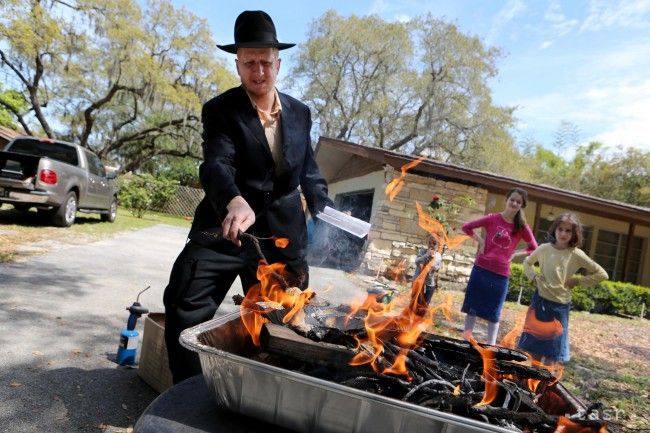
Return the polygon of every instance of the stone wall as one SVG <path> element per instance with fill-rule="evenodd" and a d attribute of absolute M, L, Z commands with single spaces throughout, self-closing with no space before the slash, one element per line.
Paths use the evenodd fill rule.
<path fill-rule="evenodd" d="M 460 233 L 460 227 L 463 223 L 484 215 L 486 206 L 487 190 L 480 188 L 408 173 L 404 180 L 404 186 L 397 196 L 391 201 L 386 197 L 376 197 L 379 201 L 376 212 L 371 222 L 372 226 L 363 262 L 363 266 L 368 273 L 385 274 L 387 269 L 401 267 L 409 278 L 415 272 L 415 259 L 418 249 L 424 246 L 427 233 L 419 227 L 416 201 L 425 208 L 435 193 L 449 202 L 460 203 L 462 198 L 472 198 L 472 206 L 463 208 L 456 218 L 449 222 L 455 233 Z M 443 265 L 439 273 L 441 283 L 446 282 L 450 285 L 464 286 L 468 279 L 476 250 L 475 241 L 467 241 L 457 250 L 447 250 L 443 255 Z M 401 174 L 388 165 L 385 169 L 384 186 Z"/>

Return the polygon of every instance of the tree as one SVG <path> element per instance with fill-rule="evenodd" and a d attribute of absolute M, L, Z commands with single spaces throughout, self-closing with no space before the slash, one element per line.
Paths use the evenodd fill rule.
<path fill-rule="evenodd" d="M 160 155 L 200 158 L 199 114 L 202 101 L 237 82 L 222 63 L 213 59 L 215 48 L 206 22 L 183 9 L 175 9 L 168 0 L 149 0 L 142 8 L 137 0 L 13 0 L 0 6 L 0 35 L 7 43 L 0 45 L 0 71 L 10 77 L 12 86 L 20 91 L 30 108 L 27 112 L 7 108 L 28 133 L 41 133 L 52 138 L 60 138 L 76 142 L 95 151 L 102 157 L 133 169 L 145 161 Z"/>
<path fill-rule="evenodd" d="M 557 138 L 570 136 L 577 129 L 567 122 L 563 122 L 557 132 L 554 147 L 568 151 L 574 149 L 573 158 L 566 159 L 537 143 L 529 143 L 523 153 L 531 169 L 529 180 L 556 187 L 604 198 L 642 206 L 650 207 L 650 153 L 635 148 L 621 149 L 614 151 L 595 141 L 580 145 L 576 145 L 567 140 Z"/>
<path fill-rule="evenodd" d="M 606 156 L 598 155 L 585 170 L 580 183 L 581 192 L 601 197 L 646 207 L 650 207 L 650 153 L 634 148 L 621 149 Z"/>
<path fill-rule="evenodd" d="M 0 125 L 12 129 L 16 129 L 17 125 L 13 119 L 12 112 L 23 112 L 27 109 L 27 104 L 23 96 L 20 92 L 13 90 L 3 90 L 2 84 L 0 82 Z"/>
<path fill-rule="evenodd" d="M 480 168 L 492 160 L 495 145 L 499 148 L 499 154 L 517 153 L 508 130 L 513 125 L 512 108 L 497 107 L 492 102 L 487 80 L 496 75 L 495 61 L 501 55 L 498 49 L 484 47 L 479 38 L 463 35 L 455 26 L 436 19 L 429 15 L 407 22 L 386 22 L 375 16 L 343 18 L 333 11 L 329 11 L 312 23 L 308 41 L 297 49 L 296 66 L 288 78 L 293 86 L 302 90 L 302 98 L 312 107 L 320 135 L 351 141 L 395 151 L 428 156 L 445 161 L 464 164 Z M 500 161 L 498 165 L 489 169 L 501 170 L 505 161 Z"/>

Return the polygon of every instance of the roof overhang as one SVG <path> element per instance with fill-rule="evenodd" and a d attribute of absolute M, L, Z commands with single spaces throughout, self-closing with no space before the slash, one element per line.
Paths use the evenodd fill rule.
<path fill-rule="evenodd" d="M 410 171 L 411 173 L 434 177 L 483 188 L 493 193 L 504 194 L 515 186 L 523 188 L 528 192 L 529 200 L 586 213 L 646 226 L 650 226 L 650 209 L 582 194 L 549 186 L 525 182 L 499 175 L 435 161 L 430 159 L 425 159 Z M 316 149 L 316 160 L 323 175 L 329 183 L 356 177 L 382 169 L 385 164 L 399 170 L 404 164 L 415 161 L 417 157 L 320 136 Z"/>

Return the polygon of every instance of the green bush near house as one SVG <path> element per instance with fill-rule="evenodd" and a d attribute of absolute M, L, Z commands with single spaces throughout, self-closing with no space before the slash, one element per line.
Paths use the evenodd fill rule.
<path fill-rule="evenodd" d="M 622 282 L 610 281 L 604 281 L 593 287 L 586 287 L 578 286 L 573 289 L 572 298 L 572 308 L 578 311 L 586 311 L 594 313 L 614 315 L 619 314 L 641 317 L 642 309 L 644 318 L 650 318 L 650 288 Z M 512 264 L 507 300 L 516 302 L 521 295 L 520 303 L 528 305 L 535 290 L 534 284 L 528 280 L 523 271 L 523 266 L 519 264 Z"/>
<path fill-rule="evenodd" d="M 165 203 L 176 191 L 178 187 L 178 181 L 162 177 L 155 177 L 150 174 L 146 173 L 141 175 L 130 174 L 120 178 L 120 189 L 118 197 L 120 205 L 128 209 L 131 214 L 141 219 L 148 210 L 162 207 Z"/>

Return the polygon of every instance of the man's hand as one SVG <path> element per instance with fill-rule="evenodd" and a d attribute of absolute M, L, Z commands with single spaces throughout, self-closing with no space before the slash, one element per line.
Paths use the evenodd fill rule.
<path fill-rule="evenodd" d="M 240 196 L 236 196 L 230 201 L 226 207 L 228 213 L 222 223 L 222 229 L 223 237 L 238 246 L 241 246 L 241 242 L 238 237 L 240 232 L 244 232 L 254 224 L 255 220 L 255 216 L 254 212 L 244 198 Z"/>

